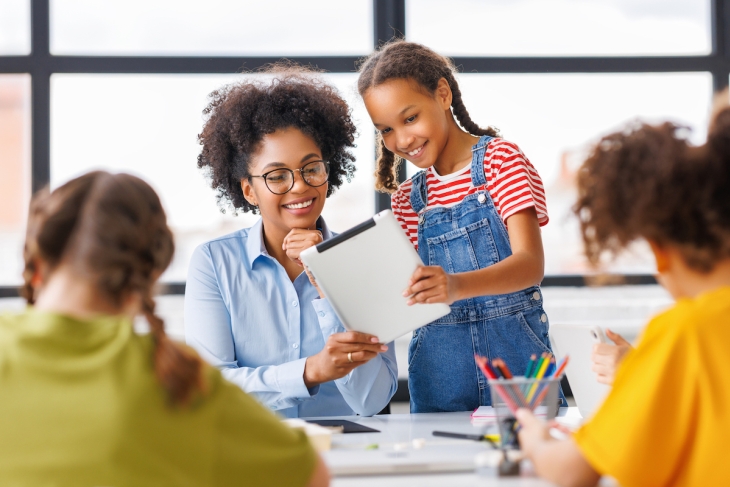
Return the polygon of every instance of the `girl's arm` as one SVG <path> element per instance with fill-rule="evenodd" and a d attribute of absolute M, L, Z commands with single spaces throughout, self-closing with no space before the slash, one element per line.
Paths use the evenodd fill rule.
<path fill-rule="evenodd" d="M 596 485 L 601 477 L 586 460 L 580 450 L 572 439 L 556 440 L 551 437 L 547 425 L 526 409 L 520 409 L 516 414 L 521 426 L 519 438 L 522 451 L 532 462 L 536 472 L 539 476 L 559 485 L 568 487 L 586 487 Z"/>
<path fill-rule="evenodd" d="M 422 266 L 414 273 L 409 288 L 404 291 L 404 296 L 410 296 L 408 304 L 442 302 L 450 304 L 455 301 L 478 296 L 504 294 L 522 290 L 540 283 L 544 276 L 544 254 L 539 224 L 535 208 L 531 207 L 517 212 L 507 219 L 512 255 L 495 264 L 479 270 L 448 275 L 440 266 Z"/>

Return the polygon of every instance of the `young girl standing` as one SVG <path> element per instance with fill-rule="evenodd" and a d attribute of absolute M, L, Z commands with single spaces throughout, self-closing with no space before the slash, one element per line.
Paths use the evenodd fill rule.
<path fill-rule="evenodd" d="M 409 346 L 409 384 L 412 412 L 459 411 L 492 403 L 487 383 L 475 365 L 474 354 L 504 359 L 515 375 L 524 371 L 531 355 L 550 351 L 547 317 L 542 308 L 542 297 L 538 285 L 543 278 L 544 258 L 539 226 L 548 222 L 543 185 L 535 169 L 516 145 L 499 138 L 495 128 L 482 129 L 472 121 L 464 105 L 452 62 L 420 44 L 400 41 L 386 45 L 363 61 L 357 86 L 380 138 L 375 187 L 391 193 L 393 211 L 426 265 L 417 270 L 403 296 L 409 297 L 409 304 L 443 302 L 451 305 L 452 313 L 416 331 Z M 398 164 L 404 158 L 423 170 L 398 187 L 396 177 Z"/>

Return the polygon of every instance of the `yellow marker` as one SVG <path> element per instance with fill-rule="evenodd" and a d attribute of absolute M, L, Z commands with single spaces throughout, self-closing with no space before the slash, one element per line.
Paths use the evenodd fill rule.
<path fill-rule="evenodd" d="M 550 363 L 551 355 L 548 355 L 542 364 L 538 372 L 535 376 L 536 381 L 535 381 L 530 389 L 527 399 L 528 406 L 531 401 L 535 393 L 538 386 L 539 382 L 543 377 Z"/>

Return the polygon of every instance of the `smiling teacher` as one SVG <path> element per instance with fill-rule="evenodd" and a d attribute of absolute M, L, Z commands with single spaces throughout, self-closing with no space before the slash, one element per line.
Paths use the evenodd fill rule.
<path fill-rule="evenodd" d="M 333 236 L 320 216 L 327 197 L 354 173 L 353 154 L 355 127 L 350 118 L 350 109 L 334 89 L 312 74 L 288 69 L 274 73 L 269 81 L 253 80 L 231 85 L 212 93 L 210 104 L 204 112 L 208 117 L 199 139 L 203 148 L 197 163 L 210 174 L 212 187 L 218 192 L 220 205 L 239 211 L 260 213 L 261 219 L 253 226 L 207 242 L 196 249 L 191 260 L 185 293 L 185 332 L 187 342 L 234 383 L 285 417 L 376 414 L 386 406 L 397 388 L 397 369 L 393 344 L 383 345 L 372 335 L 346 331 L 327 300 L 305 272 L 299 259 L 300 252 Z"/>

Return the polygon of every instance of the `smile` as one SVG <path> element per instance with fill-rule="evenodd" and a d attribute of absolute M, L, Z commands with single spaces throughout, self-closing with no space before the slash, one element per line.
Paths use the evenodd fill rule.
<path fill-rule="evenodd" d="M 412 151 L 407 153 L 409 156 L 414 157 L 420 154 L 425 146 L 425 142 L 423 145 Z"/>
<path fill-rule="evenodd" d="M 292 204 L 283 205 L 285 208 L 290 209 L 300 209 L 308 207 L 313 203 L 314 199 L 311 199 L 306 201 Z"/>

